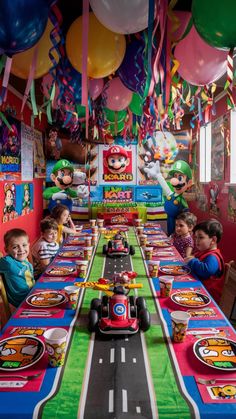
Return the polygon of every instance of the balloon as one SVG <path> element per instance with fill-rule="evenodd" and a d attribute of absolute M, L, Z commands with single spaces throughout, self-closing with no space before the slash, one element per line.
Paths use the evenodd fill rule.
<path fill-rule="evenodd" d="M 43 77 L 42 84 L 42 88 L 44 96 L 48 99 L 49 99 L 50 95 L 54 80 L 50 73 Z M 55 94 L 54 99 L 52 102 L 52 108 L 54 108 L 54 110 L 57 106 L 57 102 L 60 91 L 59 93 L 59 89 L 58 86 L 55 82 Z"/>
<path fill-rule="evenodd" d="M 122 34 L 129 34 L 138 32 L 143 30 L 148 27 L 148 20 L 149 0 L 98 0 L 90 0 L 90 4 L 93 11 L 97 18 L 104 26 L 113 31 Z"/>
<path fill-rule="evenodd" d="M 100 79 L 90 79 L 89 82 L 89 93 L 92 100 L 96 100 L 97 98 L 101 93 L 103 89 L 104 84 L 104 80 L 102 78 Z"/>
<path fill-rule="evenodd" d="M 226 51 L 220 51 L 210 46 L 202 40 L 193 26 L 187 36 L 177 44 L 174 54 L 176 59 L 181 63 L 178 69 L 180 76 L 193 85 L 205 85 L 214 82 L 223 75 L 226 71 L 227 59 L 227 55 Z"/>
<path fill-rule="evenodd" d="M 125 125 L 123 121 L 121 121 L 116 124 L 111 124 L 105 129 L 113 135 L 111 136 L 116 136 L 117 134 L 123 130 Z"/>
<path fill-rule="evenodd" d="M 48 15 L 48 6 L 45 0 L 16 0 L 12 1 L 0 0 L 0 53 L 4 53 L 10 55 L 24 51 L 34 46 L 41 37 L 46 27 Z"/>
<path fill-rule="evenodd" d="M 106 100 L 106 107 L 114 111 L 119 111 L 124 109 L 128 106 L 131 101 L 132 97 L 132 92 L 124 86 L 119 77 L 116 77 L 111 80 L 107 82 L 103 91 L 103 95 Z"/>
<path fill-rule="evenodd" d="M 167 33 L 171 40 L 175 41 L 179 39 L 184 35 L 191 17 L 191 13 L 187 11 L 174 11 L 174 16 L 179 20 L 177 29 L 172 32 L 172 28 L 177 24 L 168 18 L 167 25 Z"/>
<path fill-rule="evenodd" d="M 219 48 L 233 48 L 236 44 L 236 27 L 235 22 L 236 8 L 236 4 L 235 0 L 197 0 L 193 0 L 192 7 L 192 14 L 195 27 L 201 37 L 210 45 Z"/>
<path fill-rule="evenodd" d="M 143 101 L 139 94 L 135 93 L 133 93 L 132 99 L 129 105 L 129 108 L 131 112 L 135 115 L 140 116 L 142 116 L 143 110 Z"/>
<path fill-rule="evenodd" d="M 49 57 L 48 53 L 50 48 L 52 48 L 52 43 L 50 39 L 50 32 L 52 31 L 53 27 L 52 23 L 48 19 L 48 22 L 44 34 L 36 45 L 28 50 L 18 54 L 14 55 L 12 63 L 11 71 L 14 75 L 23 79 L 28 79 L 30 68 L 32 61 L 34 53 L 35 48 L 38 47 L 38 51 L 37 60 L 34 77 L 35 79 L 39 78 L 48 73 L 49 69 L 53 66 L 53 64 Z M 59 58 L 56 52 L 53 51 L 52 54 L 57 62 Z"/>
<path fill-rule="evenodd" d="M 146 76 L 144 68 L 144 57 L 143 59 L 145 45 L 143 41 L 136 40 L 127 45 L 125 56 L 123 61 L 117 72 L 124 85 L 131 90 L 138 93 L 143 94 L 146 81 Z"/>
<path fill-rule="evenodd" d="M 100 78 L 108 76 L 115 71 L 120 65 L 124 57 L 126 45 L 126 43 L 124 35 L 117 34 L 105 28 L 97 19 L 93 13 L 89 13 L 89 23 L 88 46 L 88 56 L 87 61 L 88 65 L 87 72 L 88 76 L 94 78 Z M 66 40 L 66 49 L 68 58 L 75 69 L 82 73 L 82 16 L 81 16 L 75 20 L 70 27 L 67 33 Z"/>
<path fill-rule="evenodd" d="M 107 121 L 111 122 L 112 123 L 118 122 L 118 123 L 124 120 L 127 114 L 127 111 L 125 110 L 117 111 L 113 111 L 107 108 L 104 108 L 105 113 Z"/>

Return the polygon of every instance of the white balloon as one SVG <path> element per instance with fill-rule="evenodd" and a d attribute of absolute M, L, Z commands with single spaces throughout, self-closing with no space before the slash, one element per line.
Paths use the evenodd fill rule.
<path fill-rule="evenodd" d="M 148 22 L 149 0 L 90 0 L 90 4 L 93 11 L 99 21 L 107 28 L 116 33 L 125 34 L 129 34 L 138 32 L 143 30 L 148 27 Z"/>

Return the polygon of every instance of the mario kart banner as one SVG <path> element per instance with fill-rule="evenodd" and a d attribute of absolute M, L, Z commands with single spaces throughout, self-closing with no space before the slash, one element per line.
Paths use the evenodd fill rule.
<path fill-rule="evenodd" d="M 118 203 L 128 202 L 132 202 L 134 199 L 133 192 L 133 188 L 129 187 L 115 186 L 105 186 L 103 189 L 103 202 L 110 203 L 115 203 L 120 202 Z"/>
<path fill-rule="evenodd" d="M 8 122 L 11 127 L 4 125 L 0 126 L 0 180 L 20 180 L 21 162 L 21 158 L 20 154 L 21 148 L 21 125 L 19 121 L 11 117 L 8 117 Z"/>
<path fill-rule="evenodd" d="M 128 147 L 122 147 L 117 145 L 113 145 L 110 147 L 103 145 L 99 145 L 99 184 L 102 185 L 112 183 L 117 183 L 121 182 L 122 184 L 135 185 L 136 183 L 136 146 L 132 145 Z"/>

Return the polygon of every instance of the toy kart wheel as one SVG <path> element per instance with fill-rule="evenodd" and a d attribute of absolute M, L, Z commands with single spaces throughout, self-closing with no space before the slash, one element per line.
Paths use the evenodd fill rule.
<path fill-rule="evenodd" d="M 138 297 L 136 301 L 136 303 L 138 311 L 139 313 L 142 309 L 146 309 L 146 302 L 144 298 L 145 297 Z"/>
<path fill-rule="evenodd" d="M 150 314 L 148 310 L 146 309 L 141 309 L 139 313 L 139 325 L 141 330 L 145 332 L 146 331 L 150 328 L 151 321 L 150 318 Z"/>
<path fill-rule="evenodd" d="M 111 249 L 112 247 L 112 242 L 110 241 L 108 241 L 108 249 Z"/>
<path fill-rule="evenodd" d="M 104 295 L 102 298 L 102 304 L 103 306 L 107 306 L 108 304 L 108 296 Z"/>
<path fill-rule="evenodd" d="M 107 246 L 105 243 L 103 246 L 103 254 L 106 255 L 107 253 Z"/>
<path fill-rule="evenodd" d="M 129 246 L 127 241 L 124 242 L 124 247 L 128 249 Z"/>
<path fill-rule="evenodd" d="M 102 317 L 108 317 L 108 296 L 103 296 L 102 299 L 101 314 Z"/>
<path fill-rule="evenodd" d="M 130 252 L 129 252 L 131 256 L 135 254 L 135 249 L 133 245 L 131 245 L 130 248 Z"/>
<path fill-rule="evenodd" d="M 89 311 L 89 315 L 88 330 L 91 332 L 95 332 L 97 330 L 98 326 L 98 322 L 99 318 L 97 310 L 92 309 L 92 310 Z"/>
<path fill-rule="evenodd" d="M 101 299 L 97 298 L 96 298 L 92 299 L 92 300 L 90 304 L 90 310 L 96 310 L 99 316 L 100 316 L 101 310 Z"/>
<path fill-rule="evenodd" d="M 136 313 L 135 304 L 134 296 L 130 296 L 129 298 L 130 308 L 130 317 L 134 318 L 136 317 Z"/>

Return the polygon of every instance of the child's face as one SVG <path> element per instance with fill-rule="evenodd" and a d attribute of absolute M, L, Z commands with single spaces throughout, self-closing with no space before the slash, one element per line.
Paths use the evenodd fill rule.
<path fill-rule="evenodd" d="M 186 222 L 180 219 L 176 219 L 175 226 L 175 231 L 178 236 L 185 236 L 189 234 L 189 233 L 192 229 L 188 226 Z"/>
<path fill-rule="evenodd" d="M 195 233 L 195 242 L 196 246 L 199 251 L 203 251 L 211 249 L 213 244 L 215 243 L 215 239 L 209 237 L 205 232 L 201 230 L 197 230 Z"/>
<path fill-rule="evenodd" d="M 60 220 L 59 220 L 61 224 L 66 224 L 68 221 L 69 214 L 70 214 L 68 210 L 64 210 L 61 215 L 60 218 Z"/>
<path fill-rule="evenodd" d="M 42 236 L 48 243 L 52 243 L 56 241 L 57 240 L 57 236 L 58 234 L 57 230 L 53 229 L 49 229 L 45 230 L 42 234 Z"/>
<path fill-rule="evenodd" d="M 29 252 L 29 244 L 28 237 L 26 236 L 21 236 L 23 237 L 13 238 L 11 239 L 8 245 L 5 250 L 6 250 L 7 254 L 11 256 L 15 259 L 19 261 L 23 261 L 28 258 Z"/>

